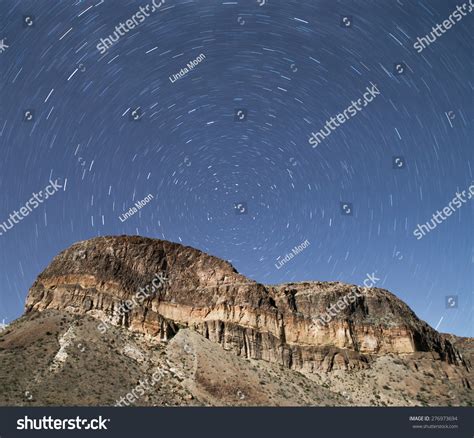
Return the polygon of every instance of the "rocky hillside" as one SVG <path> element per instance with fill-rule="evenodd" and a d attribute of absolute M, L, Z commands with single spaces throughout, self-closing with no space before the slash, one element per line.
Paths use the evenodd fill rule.
<path fill-rule="evenodd" d="M 453 364 L 462 364 L 463 360 L 450 341 L 439 334 L 416 316 L 403 302 L 387 291 L 374 288 L 369 289 L 338 283 L 313 282 L 266 286 L 252 281 L 241 275 L 228 263 L 192 248 L 160 240 L 124 236 L 98 238 L 76 244 L 57 256 L 30 289 L 26 304 L 26 312 L 49 309 L 64 310 L 78 314 L 86 314 L 98 319 L 167 341 L 176 334 L 180 327 L 189 327 L 213 341 L 243 357 L 269 361 L 297 370 L 364 368 L 372 355 L 389 353 L 404 354 L 420 351 L 431 352 L 441 359 Z M 125 312 L 119 312 L 120 306 L 137 296 L 139 289 L 151 285 L 156 274 L 165 279 L 157 292 Z M 317 318 L 327 312 L 327 308 L 352 293 L 356 299 L 333 317 L 327 324 L 317 324 Z"/>
<path fill-rule="evenodd" d="M 238 273 L 229 263 L 192 248 L 165 241 L 138 237 L 99 237 L 75 244 L 57 256 L 31 287 L 27 298 L 25 315 L 0 335 L 0 378 L 0 403 L 75 404 L 112 404 L 120 389 L 130 388 L 140 375 L 148 375 L 152 369 L 166 370 L 171 378 L 163 378 L 159 391 L 140 399 L 138 404 L 275 405 L 401 405 L 472 404 L 470 357 L 463 354 L 473 341 L 440 334 L 418 318 L 405 304 L 388 291 L 338 283 L 305 282 L 270 286 L 259 284 Z M 73 379 L 86 379 L 87 397 L 70 396 L 63 385 Z M 23 368 L 13 377 L 1 370 L 22 362 Z M 36 385 L 35 399 L 23 400 L 32 385 Z M 335 309 L 338 302 L 343 304 L 329 318 L 328 309 Z M 123 385 L 113 384 L 118 377 Z"/>

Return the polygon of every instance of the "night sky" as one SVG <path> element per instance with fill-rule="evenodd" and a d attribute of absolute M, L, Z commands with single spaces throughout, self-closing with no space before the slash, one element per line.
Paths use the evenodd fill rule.
<path fill-rule="evenodd" d="M 102 235 L 138 234 L 189 245 L 232 262 L 238 271 L 264 284 L 306 280 L 339 281 L 361 285 L 369 273 L 380 279 L 375 286 L 389 289 L 408 304 L 418 316 L 440 331 L 473 336 L 473 205 L 470 200 L 419 241 L 412 231 L 473 183 L 473 14 L 466 16 L 419 54 L 412 45 L 450 15 L 463 0 L 364 0 L 261 0 L 257 1 L 169 0 L 118 40 L 102 55 L 96 45 L 145 5 L 146 1 L 104 0 L 62 1 L 44 0 L 0 0 L 0 108 L 0 224 L 54 179 L 65 186 L 0 237 L 0 322 L 20 317 L 29 286 L 57 253 L 78 241 Z M 313 149 L 307 139 L 361 96 L 374 83 L 381 94 Z M 307 240 L 304 250 L 282 266 L 277 262 Z M 169 80 L 203 53 L 204 58 L 178 80 Z M 119 217 L 149 195 L 143 207 L 124 221 Z"/>

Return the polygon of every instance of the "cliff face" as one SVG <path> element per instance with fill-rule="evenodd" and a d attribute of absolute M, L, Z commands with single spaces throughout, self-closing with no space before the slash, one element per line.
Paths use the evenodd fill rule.
<path fill-rule="evenodd" d="M 31 287 L 26 304 L 26 311 L 63 310 L 76 314 L 86 314 L 97 319 L 99 329 L 111 324 L 168 341 L 183 327 L 190 328 L 238 355 L 277 363 L 289 368 L 306 371 L 364 368 L 368 366 L 373 357 L 389 353 L 406 354 L 422 351 L 431 353 L 433 358 L 454 364 L 462 364 L 463 360 L 450 341 L 423 322 L 401 301 L 387 291 L 375 288 L 370 289 L 338 283 L 309 282 L 267 286 L 252 281 L 241 275 L 228 263 L 192 248 L 169 242 L 139 237 L 101 237 L 75 244 L 58 255 Z M 120 310 L 128 300 L 137 299 L 140 289 L 152 284 L 158 273 L 164 279 L 162 285 L 156 292 L 130 306 L 126 313 Z M 340 310 L 325 324 L 315 323 L 320 316 L 327 313 L 327 308 L 351 293 L 355 298 Z"/>

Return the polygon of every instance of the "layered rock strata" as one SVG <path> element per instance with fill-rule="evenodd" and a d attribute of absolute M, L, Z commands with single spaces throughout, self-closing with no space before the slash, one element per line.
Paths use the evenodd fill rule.
<path fill-rule="evenodd" d="M 77 243 L 59 254 L 41 274 L 30 289 L 26 304 L 26 312 L 54 309 L 93 316 L 98 320 L 98 324 L 113 324 L 166 341 L 173 337 L 181 327 L 188 327 L 241 356 L 278 363 L 289 368 L 305 371 L 364 368 L 368 366 L 373 356 L 391 353 L 402 355 L 428 351 L 436 359 L 457 365 L 466 363 L 451 342 L 418 318 L 408 306 L 388 291 L 376 288 L 369 289 L 337 282 L 305 282 L 268 286 L 260 284 L 241 275 L 227 262 L 192 248 L 165 241 L 134 236 L 98 237 Z M 337 312 L 327 324 L 315 324 L 316 320 L 332 305 L 349 294 L 356 292 L 356 300 Z M 164 279 L 159 288 L 136 305 L 129 305 L 132 299 L 136 299 L 141 288 L 151 285 L 157 275 Z M 129 310 L 120 312 L 128 302 Z"/>

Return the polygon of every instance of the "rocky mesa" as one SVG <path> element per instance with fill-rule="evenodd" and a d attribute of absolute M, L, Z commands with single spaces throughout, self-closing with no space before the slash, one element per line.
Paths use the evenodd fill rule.
<path fill-rule="evenodd" d="M 260 284 L 241 275 L 227 262 L 190 247 L 166 241 L 135 236 L 98 237 L 77 243 L 59 254 L 39 276 L 29 291 L 26 303 L 26 314 L 51 310 L 65 311 L 75 315 L 86 315 L 95 319 L 99 331 L 111 325 L 166 342 L 170 340 L 182 329 L 190 329 L 238 356 L 275 363 L 289 369 L 310 373 L 369 368 L 374 359 L 384 355 L 411 356 L 421 353 L 428 354 L 433 360 L 469 370 L 470 364 L 447 336 L 443 336 L 417 317 L 408 306 L 391 293 L 383 289 L 362 287 L 335 282 L 301 282 L 272 286 Z M 355 299 L 324 324 L 315 322 L 330 306 L 352 293 Z M 137 293 L 152 284 L 157 275 L 163 280 L 153 294 L 143 295 L 137 304 Z"/>

